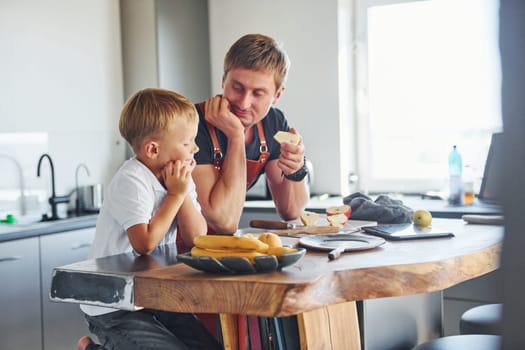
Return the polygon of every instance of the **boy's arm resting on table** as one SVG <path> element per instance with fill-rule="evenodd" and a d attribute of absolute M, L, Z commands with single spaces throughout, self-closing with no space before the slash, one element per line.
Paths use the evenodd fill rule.
<path fill-rule="evenodd" d="M 303 211 L 307 204 L 309 199 L 309 190 L 306 182 L 306 178 L 301 181 L 291 181 L 282 176 L 282 170 L 277 165 L 278 160 L 274 160 L 269 162 L 266 168 L 266 174 L 269 188 L 278 213 L 283 220 L 294 220 L 300 217 L 301 212 Z"/>
<path fill-rule="evenodd" d="M 237 228 L 245 201 L 246 191 L 246 158 L 243 138 L 230 138 L 228 141 L 228 151 L 223 160 L 222 168 L 220 173 L 216 170 L 212 164 L 207 164 L 197 165 L 192 174 L 196 187 L 199 202 L 204 216 L 211 229 L 219 233 L 234 233 Z"/>
<path fill-rule="evenodd" d="M 186 198 L 188 197 L 186 193 L 179 193 L 175 194 L 167 194 L 162 203 L 159 209 L 148 224 L 138 224 L 130 227 L 127 231 L 128 238 L 133 248 L 137 253 L 146 255 L 152 252 L 164 237 L 166 233 L 169 229 L 176 215 Z"/>

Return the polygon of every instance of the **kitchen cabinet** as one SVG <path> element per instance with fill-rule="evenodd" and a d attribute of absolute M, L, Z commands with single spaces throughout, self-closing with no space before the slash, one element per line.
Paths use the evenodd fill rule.
<path fill-rule="evenodd" d="M 41 274 L 42 282 L 42 291 L 41 295 L 42 307 L 43 350 L 66 350 L 76 348 L 76 341 L 83 335 L 88 335 L 88 328 L 78 304 L 58 303 L 50 301 L 50 291 L 52 268 L 69 264 L 87 259 L 90 247 L 94 237 L 95 227 L 47 235 L 40 237 Z"/>
<path fill-rule="evenodd" d="M 0 303 L 2 314 L 0 318 L 0 347 L 4 350 L 35 349 L 41 349 L 42 329 L 41 325 L 40 278 L 39 238 L 35 237 L 0 243 L 0 274 L 1 278 Z"/>

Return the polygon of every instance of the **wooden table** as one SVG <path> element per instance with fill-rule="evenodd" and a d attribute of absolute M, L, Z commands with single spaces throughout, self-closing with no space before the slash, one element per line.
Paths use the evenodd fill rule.
<path fill-rule="evenodd" d="M 325 252 L 310 252 L 297 263 L 278 272 L 249 275 L 212 275 L 197 271 L 183 264 L 172 265 L 158 268 L 127 271 L 126 276 L 133 276 L 133 305 L 142 307 L 181 312 L 220 313 L 226 349 L 237 349 L 236 314 L 256 315 L 268 317 L 298 315 L 299 329 L 302 349 L 360 349 L 359 329 L 355 301 L 376 298 L 417 294 L 441 290 L 492 271 L 498 268 L 503 232 L 502 226 L 471 225 L 459 220 L 435 219 L 433 224 L 450 230 L 457 235 L 453 238 L 412 241 L 388 242 L 376 249 L 343 254 L 338 260 L 329 261 Z M 103 272 L 98 266 L 85 262 L 64 267 L 56 270 L 72 272 Z M 71 297 L 67 301 L 82 302 L 82 298 Z M 55 296 L 55 300 L 64 301 L 64 296 Z"/>

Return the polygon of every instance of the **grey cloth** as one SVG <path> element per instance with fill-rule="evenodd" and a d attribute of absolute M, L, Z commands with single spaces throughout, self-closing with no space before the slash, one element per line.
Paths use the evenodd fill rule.
<path fill-rule="evenodd" d="M 412 222 L 413 210 L 403 204 L 404 203 L 400 200 L 393 199 L 385 195 L 378 196 L 375 201 L 368 196 L 359 192 L 356 192 L 343 198 L 343 203 L 351 206 L 352 210 L 351 219 L 375 221 L 382 224 L 387 224 L 408 223 Z"/>

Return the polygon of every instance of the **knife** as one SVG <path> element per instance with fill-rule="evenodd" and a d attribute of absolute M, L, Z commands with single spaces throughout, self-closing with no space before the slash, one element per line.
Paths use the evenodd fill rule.
<path fill-rule="evenodd" d="M 266 229 L 271 230 L 293 230 L 298 231 L 295 233 L 322 234 L 333 233 L 337 233 L 342 229 L 335 226 L 309 226 L 299 225 L 281 221 L 265 220 L 250 220 L 250 227 Z"/>
<path fill-rule="evenodd" d="M 329 252 L 328 255 L 329 260 L 334 260 L 340 257 L 341 255 L 345 250 L 345 246 L 341 244 L 341 245 Z"/>

